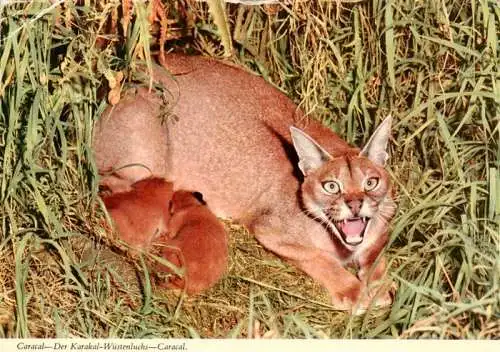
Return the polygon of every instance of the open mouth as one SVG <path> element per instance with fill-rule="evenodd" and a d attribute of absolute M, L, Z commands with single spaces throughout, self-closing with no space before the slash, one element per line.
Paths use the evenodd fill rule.
<path fill-rule="evenodd" d="M 363 237 L 365 233 L 366 228 L 370 218 L 364 217 L 355 217 L 351 218 L 333 222 L 336 228 L 340 234 L 345 243 L 349 244 L 354 246 L 359 244 L 363 241 Z"/>

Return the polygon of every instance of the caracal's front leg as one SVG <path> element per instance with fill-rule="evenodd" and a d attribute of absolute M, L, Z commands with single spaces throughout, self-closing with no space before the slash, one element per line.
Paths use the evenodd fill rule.
<path fill-rule="evenodd" d="M 298 209 L 293 209 L 288 212 L 278 213 L 271 213 L 255 212 L 261 216 L 255 216 L 243 222 L 265 248 L 273 252 L 279 256 L 295 265 L 327 289 L 330 295 L 333 306 L 340 310 L 348 310 L 355 314 L 363 313 L 370 304 L 371 296 L 363 295 L 364 285 L 360 279 L 344 268 L 341 257 L 349 257 L 349 252 L 342 252 L 342 248 L 338 248 L 328 232 L 317 222 Z M 367 259 L 372 259 L 364 256 L 363 263 L 368 265 Z"/>
<path fill-rule="evenodd" d="M 360 268 L 358 274 L 358 276 L 362 283 L 364 295 L 368 295 L 368 299 L 374 299 L 373 304 L 378 307 L 385 307 L 392 304 L 392 294 L 395 289 L 394 284 L 386 278 L 386 259 L 381 253 L 383 246 L 375 246 L 361 255 L 358 260 Z"/>
<path fill-rule="evenodd" d="M 316 248 L 304 246 L 298 243 L 285 242 L 281 236 L 273 234 L 255 233 L 256 237 L 263 246 L 295 265 L 326 288 L 330 294 L 333 306 L 340 310 L 351 310 L 356 304 L 360 296 L 362 290 L 361 281 L 343 267 L 340 262 L 336 260 L 326 252 Z"/>

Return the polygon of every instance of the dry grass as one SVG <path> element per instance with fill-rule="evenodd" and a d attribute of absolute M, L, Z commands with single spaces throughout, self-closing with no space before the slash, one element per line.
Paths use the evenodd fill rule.
<path fill-rule="evenodd" d="M 397 118 L 391 143 L 391 173 L 398 188 L 398 207 L 387 255 L 391 264 L 390 276 L 400 285 L 392 309 L 354 318 L 330 308 L 326 294 L 316 283 L 263 249 L 245 230 L 232 225 L 230 272 L 216 287 L 194 299 L 155 291 L 144 272 L 143 260 L 129 256 L 110 234 L 97 195 L 96 169 L 91 157 L 91 128 L 106 104 L 105 94 L 120 69 L 129 81 L 137 65 L 151 65 L 150 55 L 171 49 L 222 57 L 225 51 L 206 4 L 183 0 L 131 5 L 131 1 L 103 0 L 77 6 L 69 2 L 11 2 L 0 8 L 0 222 L 0 337 L 247 337 L 267 333 L 282 337 L 499 338 L 500 208 L 499 142 L 500 92 L 499 55 L 500 9 L 496 1 L 336 1 L 297 1 L 284 5 L 251 7 L 226 5 L 233 50 L 232 60 L 256 72 L 294 99 L 304 110 L 324 122 L 352 143 L 360 146 L 383 116 L 390 112 Z"/>

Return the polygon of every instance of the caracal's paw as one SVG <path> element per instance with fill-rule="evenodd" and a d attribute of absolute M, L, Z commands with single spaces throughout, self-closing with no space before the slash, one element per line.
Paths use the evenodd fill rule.
<path fill-rule="evenodd" d="M 365 293 L 362 298 L 360 304 L 358 304 L 359 308 L 357 308 L 357 315 L 363 314 L 370 308 L 385 308 L 391 306 L 397 289 L 397 285 L 389 280 L 384 282 L 380 281 L 372 284 L 365 289 Z"/>
<path fill-rule="evenodd" d="M 346 297 L 332 297 L 332 301 L 331 301 L 333 306 L 336 310 L 347 311 L 352 311 L 353 307 L 355 306 L 355 302 L 354 302 L 350 299 Z"/>
<path fill-rule="evenodd" d="M 385 283 L 378 282 L 366 289 L 359 296 L 357 300 L 353 300 L 347 296 L 341 297 L 332 297 L 332 303 L 335 308 L 339 310 L 348 311 L 353 315 L 364 315 L 368 309 L 391 307 L 397 287 L 395 283 L 391 282 Z"/>
<path fill-rule="evenodd" d="M 368 298 L 365 298 L 359 301 L 353 301 L 348 298 L 338 299 L 340 298 L 332 298 L 332 304 L 336 310 L 339 310 L 348 312 L 351 314 L 356 316 L 364 314 L 372 303 L 371 304 L 372 300 Z"/>

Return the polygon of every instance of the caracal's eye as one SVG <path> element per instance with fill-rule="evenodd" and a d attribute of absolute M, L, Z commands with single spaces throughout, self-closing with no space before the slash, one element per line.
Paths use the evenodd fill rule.
<path fill-rule="evenodd" d="M 340 192 L 340 186 L 338 182 L 334 181 L 327 181 L 322 183 L 323 189 L 328 193 L 332 194 L 336 194 Z"/>
<path fill-rule="evenodd" d="M 365 190 L 367 191 L 371 191 L 375 189 L 378 186 L 379 182 L 379 178 L 375 177 L 370 177 L 372 178 L 368 178 L 365 182 Z"/>

